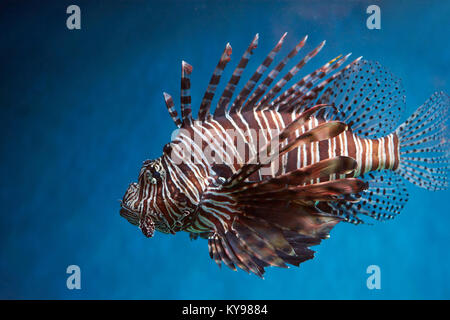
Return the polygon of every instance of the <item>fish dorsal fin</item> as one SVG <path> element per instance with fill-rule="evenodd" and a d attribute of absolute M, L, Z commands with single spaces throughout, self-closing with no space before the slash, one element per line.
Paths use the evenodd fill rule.
<path fill-rule="evenodd" d="M 284 33 L 283 35 L 276 45 L 269 53 L 265 59 L 244 86 L 233 103 L 230 109 L 230 113 L 236 112 L 237 110 L 241 110 L 241 107 L 260 79 L 261 77 L 273 61 L 275 57 L 281 48 L 287 33 Z"/>
<path fill-rule="evenodd" d="M 240 106 L 240 111 L 246 111 L 251 109 L 256 101 L 258 101 L 261 97 L 267 91 L 269 87 L 292 58 L 296 56 L 299 52 L 301 48 L 305 45 L 308 36 L 305 36 L 291 51 L 282 61 L 280 61 L 276 67 L 272 69 L 266 77 L 258 86 L 251 95 L 244 108 L 243 101 L 241 102 L 242 106 Z"/>
<path fill-rule="evenodd" d="M 342 58 L 339 56 L 333 59 L 321 67 L 308 74 L 301 79 L 288 89 L 284 91 L 281 95 L 272 102 L 271 105 L 276 107 L 277 110 L 284 108 L 282 107 L 296 106 L 296 101 L 301 99 L 301 97 L 308 93 L 318 80 L 322 79 L 330 72 L 340 67 L 348 58 L 352 54 L 348 54 Z M 260 107 L 264 105 L 260 105 Z"/>
<path fill-rule="evenodd" d="M 347 123 L 356 134 L 368 138 L 378 138 L 390 134 L 397 128 L 401 116 L 405 107 L 405 98 L 400 79 L 394 76 L 377 62 L 361 60 L 340 74 L 325 90 L 318 98 L 316 103 L 327 103 L 335 106 L 338 111 L 327 110 L 322 113 L 326 120 L 339 120 Z"/>
<path fill-rule="evenodd" d="M 189 126 L 192 122 L 191 100 L 190 89 L 190 75 L 193 69 L 191 65 L 184 61 L 182 61 L 181 84 L 181 96 L 180 94 L 181 109 L 182 123 Z"/>
<path fill-rule="evenodd" d="M 248 47 L 244 53 L 239 63 L 235 69 L 220 98 L 213 116 L 217 117 L 222 116 L 227 112 L 228 105 L 239 82 L 242 74 L 250 59 L 253 53 L 253 50 L 257 47 L 259 38 L 259 34 L 256 34 L 253 40 Z"/>
<path fill-rule="evenodd" d="M 283 89 L 310 60 L 318 54 L 325 44 L 325 40 L 308 53 L 279 80 L 271 86 L 286 65 L 300 50 L 305 44 L 307 37 L 300 41 L 290 53 L 275 66 L 269 69 L 276 56 L 281 50 L 286 35 L 285 33 L 242 88 L 233 102 L 232 98 L 246 66 L 258 43 L 257 34 L 244 53 L 220 97 L 213 118 L 221 117 L 226 114 L 247 112 L 256 109 L 273 110 L 300 113 L 317 104 L 330 104 L 336 107 L 337 111 L 321 111 L 326 120 L 338 120 L 348 124 L 356 134 L 369 138 L 374 138 L 386 135 L 395 130 L 404 109 L 404 95 L 400 80 L 375 62 L 366 61 L 359 58 L 345 65 L 349 55 L 336 57 L 319 68 L 303 77 L 287 89 Z M 177 126 L 183 125 L 187 126 L 193 123 L 191 112 L 190 81 L 191 66 L 183 61 L 182 68 L 181 116 L 179 120 L 170 97 L 165 95 L 167 107 L 172 118 Z M 198 120 L 205 121 L 211 117 L 211 104 L 224 69 L 230 60 L 231 46 L 227 44 L 215 69 L 199 109 Z M 260 83 L 265 72 L 269 73 Z"/>
<path fill-rule="evenodd" d="M 227 64 L 230 60 L 230 57 L 232 53 L 232 47 L 228 42 L 215 69 L 205 92 L 199 109 L 198 116 L 198 120 L 203 121 L 209 117 L 211 104 L 215 94 L 217 86 L 219 83 L 223 72 Z"/>
<path fill-rule="evenodd" d="M 274 98 L 291 79 L 314 57 L 319 53 L 324 46 L 326 42 L 322 41 L 315 49 L 310 52 L 293 67 L 267 92 L 262 92 L 260 95 L 251 97 L 244 107 L 244 109 L 250 109 L 256 107 L 260 105 L 265 105 Z"/>
<path fill-rule="evenodd" d="M 300 50 L 304 45 L 307 39 L 307 35 L 302 39 L 289 54 L 272 69 L 263 81 L 259 83 L 260 79 L 272 63 L 279 52 L 286 37 L 287 33 L 284 33 L 281 38 L 255 71 L 252 76 L 246 83 L 241 90 L 234 101 L 231 100 L 244 71 L 254 50 L 258 46 L 259 34 L 256 35 L 242 56 L 231 77 L 220 96 L 213 117 L 216 118 L 221 117 L 228 113 L 238 113 L 250 110 L 254 108 L 260 99 L 265 102 L 273 99 L 276 94 L 280 92 L 283 86 L 310 60 L 323 48 L 325 41 L 309 53 L 299 62 L 280 80 L 270 89 L 269 87 L 278 75 L 287 64 Z M 183 61 L 182 66 L 181 89 L 181 119 L 178 119 L 173 102 L 167 94 L 165 94 L 166 103 L 169 113 L 177 127 L 193 125 L 193 119 L 191 113 L 190 80 L 190 75 L 192 71 L 192 66 Z M 211 116 L 211 105 L 224 70 L 230 59 L 232 51 L 230 44 L 227 44 L 214 71 L 203 98 L 200 105 L 197 120 L 203 121 L 208 120 Z"/>
<path fill-rule="evenodd" d="M 175 108 L 175 105 L 172 98 L 169 94 L 164 92 L 165 93 L 163 93 L 167 109 L 168 109 L 169 114 L 177 127 L 180 128 L 182 124 L 182 123 Z"/>

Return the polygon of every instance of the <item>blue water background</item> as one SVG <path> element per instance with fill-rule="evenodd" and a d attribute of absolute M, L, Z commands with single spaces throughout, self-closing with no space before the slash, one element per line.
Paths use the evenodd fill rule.
<path fill-rule="evenodd" d="M 142 161 L 160 156 L 163 145 L 169 141 L 174 126 L 164 106 L 162 92 L 167 90 L 178 102 L 181 59 L 193 64 L 192 85 L 193 106 L 196 111 L 218 58 L 227 42 L 233 46 L 233 67 L 254 34 L 260 32 L 260 44 L 247 68 L 255 69 L 283 33 L 289 32 L 282 53 L 286 54 L 304 34 L 310 34 L 306 51 L 326 39 L 328 44 L 305 70 L 309 71 L 341 53 L 378 60 L 404 81 L 408 115 L 437 90 L 450 91 L 450 44 L 448 40 L 450 8 L 449 1 L 374 1 L 368 1 L 218 2 L 160 1 L 3 1 L 0 5 L 0 128 L 1 132 L 0 183 L 1 221 L 0 229 L 0 298 L 115 299 L 381 299 L 450 298 L 449 191 L 431 192 L 411 186 L 409 204 L 395 221 L 368 226 L 338 225 L 318 249 L 315 259 L 304 263 L 300 268 L 280 269 L 268 268 L 265 281 L 248 274 L 218 267 L 210 260 L 205 240 L 189 241 L 188 234 L 166 235 L 157 233 L 153 239 L 146 239 L 138 230 L 119 216 L 119 202 L 129 182 L 135 181 Z M 69 31 L 66 27 L 66 7 L 78 3 L 82 14 L 82 30 Z M 66 285 L 66 267 L 72 264 L 79 265 L 82 273 L 81 290 L 67 290 Z M 381 6 L 381 30 L 367 30 L 365 9 L 372 3 Z M 373 263 L 381 268 L 381 290 L 368 290 L 366 268 Z M 231 75 L 231 66 L 224 79 Z"/>

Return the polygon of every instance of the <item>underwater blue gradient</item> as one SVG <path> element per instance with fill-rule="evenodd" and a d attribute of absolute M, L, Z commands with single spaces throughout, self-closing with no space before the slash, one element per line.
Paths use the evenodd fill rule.
<path fill-rule="evenodd" d="M 260 43 L 247 69 L 254 70 L 285 31 L 289 32 L 282 52 L 286 54 L 304 34 L 310 34 L 306 50 L 326 39 L 327 45 L 308 67 L 309 71 L 341 53 L 349 53 L 378 61 L 403 80 L 409 115 L 436 90 L 450 91 L 449 1 L 333 1 L 252 2 L 126 1 L 3 1 L 0 5 L 0 73 L 1 187 L 0 298 L 7 299 L 364 299 L 450 299 L 449 191 L 430 192 L 410 185 L 410 200 L 401 215 L 393 221 L 367 226 L 338 225 L 317 249 L 316 258 L 296 268 L 284 269 L 268 268 L 265 281 L 241 271 L 234 272 L 226 268 L 219 269 L 209 257 L 205 240 L 190 241 L 187 234 L 165 235 L 159 233 L 147 240 L 138 229 L 119 216 L 119 201 L 129 183 L 135 180 L 143 160 L 160 156 L 164 144 L 169 142 L 174 126 L 164 106 L 162 91 L 168 91 L 178 102 L 181 59 L 193 64 L 192 85 L 193 104 L 196 111 L 218 58 L 227 42 L 233 46 L 233 67 L 255 33 L 260 32 Z M 65 27 L 66 7 L 78 3 L 82 12 L 82 30 L 71 31 Z M 366 7 L 374 3 L 381 6 L 382 30 L 366 29 Z M 72 264 L 80 265 L 82 274 L 81 290 L 67 290 L 66 285 L 66 267 Z M 381 268 L 381 290 L 368 290 L 366 268 L 373 263 Z M 230 66 L 225 79 L 232 73 Z"/>

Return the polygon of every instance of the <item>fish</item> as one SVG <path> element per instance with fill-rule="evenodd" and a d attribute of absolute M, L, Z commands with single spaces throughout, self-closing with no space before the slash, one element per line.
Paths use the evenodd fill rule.
<path fill-rule="evenodd" d="M 163 93 L 167 110 L 176 127 L 171 141 L 164 146 L 161 157 L 143 162 L 137 181 L 130 184 L 120 203 L 120 215 L 139 229 L 147 237 L 153 237 L 155 230 L 168 235 L 186 231 L 191 239 L 206 238 L 210 257 L 220 266 L 224 264 L 234 270 L 240 269 L 263 278 L 266 268 L 297 266 L 315 256 L 312 248 L 330 237 L 330 231 L 339 223 L 366 224 L 393 219 L 401 212 L 408 200 L 408 183 L 433 191 L 448 188 L 449 151 L 447 122 L 450 98 L 445 92 L 436 92 L 402 123 L 406 105 L 402 81 L 377 62 L 358 58 L 350 62 L 350 54 L 338 56 L 302 77 L 297 74 L 324 48 L 324 41 L 295 61 L 307 41 L 307 35 L 274 66 L 270 67 L 281 50 L 286 37 L 285 33 L 243 86 L 239 86 L 240 79 L 258 44 L 259 34 L 255 36 L 243 54 L 221 94 L 215 95 L 226 66 L 231 61 L 232 47 L 227 43 L 215 68 L 198 109 L 197 117 L 192 116 L 190 76 L 194 67 L 182 60 L 181 74 L 180 117 L 171 94 Z M 281 73 L 290 62 L 295 63 L 287 72 Z M 216 107 L 212 108 L 215 96 Z"/>

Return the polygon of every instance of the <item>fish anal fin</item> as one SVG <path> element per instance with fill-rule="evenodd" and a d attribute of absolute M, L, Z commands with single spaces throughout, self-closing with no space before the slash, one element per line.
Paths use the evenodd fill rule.
<path fill-rule="evenodd" d="M 333 203 L 327 203 L 334 210 L 334 214 L 344 217 L 348 221 L 356 224 L 363 223 L 370 223 L 370 219 L 379 220 L 387 220 L 395 218 L 402 210 L 409 198 L 408 192 L 402 178 L 395 172 L 385 170 L 367 173 L 360 177 L 369 187 L 356 195 L 356 201 L 344 201 Z"/>

